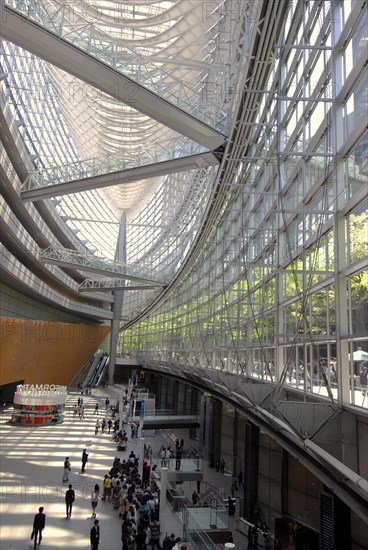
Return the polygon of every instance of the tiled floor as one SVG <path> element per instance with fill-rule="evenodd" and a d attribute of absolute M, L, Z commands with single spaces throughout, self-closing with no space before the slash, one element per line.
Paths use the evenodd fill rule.
<path fill-rule="evenodd" d="M 91 515 L 90 494 L 95 483 L 102 485 L 102 480 L 117 453 L 115 445 L 107 433 L 95 435 L 94 430 L 96 419 L 94 407 L 97 400 L 100 404 L 100 419 L 103 412 L 106 395 L 112 403 L 118 397 L 118 388 L 110 387 L 106 389 L 95 389 L 92 396 L 83 396 L 86 407 L 86 419 L 73 419 L 72 408 L 79 394 L 69 393 L 67 400 L 66 418 L 63 424 L 46 427 L 18 427 L 9 423 L 9 409 L 3 411 L 0 424 L 1 492 L 0 550 L 22 550 L 34 547 L 30 539 L 34 514 L 38 512 L 39 506 L 43 506 L 46 514 L 46 525 L 41 546 L 44 550 L 71 549 L 90 549 L 89 534 L 93 521 Z M 96 515 L 100 521 L 101 539 L 99 550 L 120 550 L 121 519 L 110 503 L 99 501 Z M 63 463 L 66 456 L 70 457 L 72 465 L 69 480 L 76 492 L 76 499 L 71 520 L 66 518 L 64 497 L 67 485 L 62 483 Z M 168 431 L 158 430 L 154 437 L 145 437 L 155 453 L 162 444 L 178 436 L 188 440 L 188 430 Z M 228 495 L 232 477 L 215 473 L 212 468 L 204 472 L 204 479 L 224 488 Z M 177 516 L 168 511 L 165 515 L 165 530 L 182 537 L 182 525 Z M 236 530 L 235 519 L 229 518 L 237 550 L 246 550 L 248 540 Z M 89 459 L 85 474 L 80 474 L 82 450 L 89 445 Z M 118 454 L 123 458 L 136 446 L 136 441 L 129 441 L 127 451 Z M 183 486 L 188 496 L 192 493 L 195 483 L 186 482 Z"/>

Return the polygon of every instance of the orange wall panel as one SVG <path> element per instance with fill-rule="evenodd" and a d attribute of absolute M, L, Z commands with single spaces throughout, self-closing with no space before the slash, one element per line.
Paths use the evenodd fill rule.
<path fill-rule="evenodd" d="M 0 318 L 0 385 L 23 379 L 25 383 L 36 384 L 45 384 L 50 383 L 68 385 L 73 378 L 85 363 L 93 354 L 110 331 L 110 327 L 82 324 L 62 323 L 5 318 Z"/>

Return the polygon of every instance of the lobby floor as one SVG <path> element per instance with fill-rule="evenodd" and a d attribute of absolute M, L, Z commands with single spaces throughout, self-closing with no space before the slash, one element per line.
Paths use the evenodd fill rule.
<path fill-rule="evenodd" d="M 101 486 L 104 475 L 108 472 L 116 455 L 126 459 L 131 449 L 136 450 L 136 440 L 129 441 L 126 451 L 117 453 L 115 444 L 108 433 L 95 435 L 96 416 L 94 412 L 95 403 L 100 402 L 99 419 L 103 417 L 105 397 L 109 397 L 111 403 L 117 400 L 121 387 L 111 386 L 105 389 L 94 389 L 92 395 L 83 396 L 86 409 L 85 419 L 73 418 L 73 408 L 79 396 L 77 392 L 68 392 L 65 420 L 62 424 L 43 427 L 32 426 L 26 427 L 15 426 L 10 423 L 11 407 L 2 409 L 0 424 L 1 497 L 0 508 L 0 550 L 21 550 L 33 548 L 33 543 L 30 539 L 34 515 L 42 505 L 46 516 L 46 524 L 41 545 L 42 550 L 75 549 L 90 549 L 89 533 L 93 524 L 90 497 L 95 482 Z M 99 550 L 121 550 L 121 520 L 109 502 L 99 501 L 97 509 L 97 517 L 100 521 L 101 539 Z M 64 497 L 68 484 L 62 483 L 63 463 L 66 456 L 70 456 L 71 468 L 69 480 L 76 492 L 76 498 L 71 519 L 66 518 Z M 182 437 L 188 442 L 188 430 L 156 430 L 155 436 L 145 438 L 156 454 L 161 445 Z M 232 477 L 215 473 L 204 464 L 204 480 L 223 488 L 224 494 L 229 497 Z M 183 527 L 181 521 L 167 506 L 165 514 L 165 530 L 182 537 Z M 247 550 L 247 538 L 236 530 L 236 521 L 232 516 L 229 523 L 237 550 Z M 85 474 L 81 474 L 81 454 L 86 446 L 90 452 Z M 190 493 L 194 488 L 195 483 L 186 482 L 186 493 Z M 219 550 L 225 545 L 218 545 Z"/>

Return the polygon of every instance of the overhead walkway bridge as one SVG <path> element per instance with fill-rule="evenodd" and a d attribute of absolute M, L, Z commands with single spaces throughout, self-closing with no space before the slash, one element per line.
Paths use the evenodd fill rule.
<path fill-rule="evenodd" d="M 58 248 L 52 246 L 41 251 L 41 260 L 45 263 L 56 265 L 63 267 L 69 267 L 110 277 L 133 281 L 154 287 L 165 286 L 168 282 L 152 272 L 148 273 L 142 269 L 136 266 L 130 265 L 124 262 L 119 262 L 97 257 L 92 254 L 84 254 L 72 249 Z"/>
<path fill-rule="evenodd" d="M 141 180 L 179 172 L 204 168 L 218 165 L 220 157 L 207 150 L 203 146 L 176 138 L 161 143 L 145 144 L 144 148 L 125 153 L 123 152 L 119 159 L 112 158 L 111 155 L 97 158 L 87 159 L 61 166 L 57 166 L 30 174 L 26 179 L 22 187 L 21 197 L 25 201 L 35 201 L 53 197 L 71 194 L 89 190 L 136 182 Z"/>
<path fill-rule="evenodd" d="M 197 415 L 185 415 L 161 414 L 157 411 L 153 414 L 145 414 L 144 419 L 144 428 L 154 429 L 177 428 L 183 428 L 200 427 L 200 417 Z M 133 416 L 130 420 L 138 424 L 140 419 L 140 416 Z"/>

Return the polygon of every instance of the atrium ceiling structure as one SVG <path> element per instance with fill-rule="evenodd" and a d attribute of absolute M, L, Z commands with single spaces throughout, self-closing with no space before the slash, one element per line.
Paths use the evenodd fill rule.
<path fill-rule="evenodd" d="M 223 153 L 225 141 L 230 128 L 231 110 L 234 103 L 233 91 L 239 78 L 240 51 L 244 45 L 244 26 L 237 24 L 249 11 L 249 3 L 223 2 L 207 3 L 185 0 L 156 2 L 34 2 L 6 2 L 2 8 L 2 58 L 4 111 L 2 128 L 5 135 L 15 123 L 29 155 L 29 163 L 24 163 L 24 156 L 16 165 L 20 173 L 20 195 L 23 201 L 43 201 L 33 207 L 44 217 L 58 217 L 76 237 L 65 247 L 111 259 L 115 257 L 120 223 L 123 214 L 130 247 L 136 250 L 146 227 L 152 241 L 171 242 L 182 230 L 183 225 L 189 225 L 176 260 L 162 277 L 171 278 L 180 266 L 200 226 Z M 133 223 L 144 209 L 150 209 L 153 221 Z M 143 270 L 151 268 L 153 258 L 135 257 Z M 149 293 L 136 292 L 145 303 Z M 21 149 L 14 143 L 14 158 Z M 57 243 L 48 241 L 46 248 Z M 80 278 L 74 269 L 74 278 Z"/>

